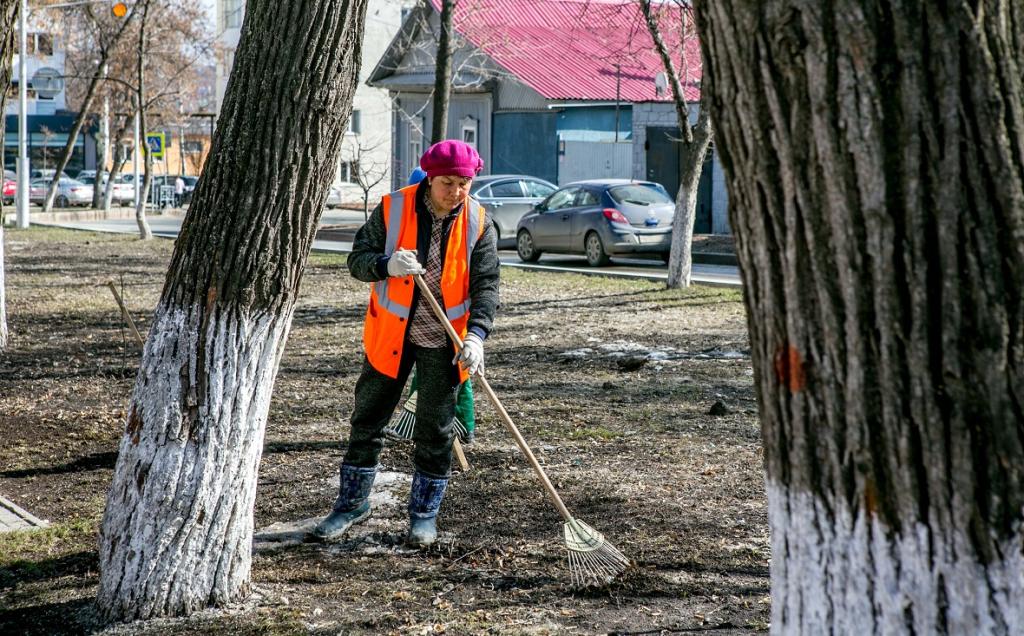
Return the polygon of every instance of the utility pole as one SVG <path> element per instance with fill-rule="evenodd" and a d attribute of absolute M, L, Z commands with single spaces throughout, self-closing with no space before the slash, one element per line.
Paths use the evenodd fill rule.
<path fill-rule="evenodd" d="M 16 226 L 22 229 L 29 228 L 29 169 L 30 165 L 27 149 L 27 68 L 26 60 L 27 44 L 26 22 L 28 9 L 27 0 L 21 0 L 19 11 L 19 100 L 18 125 L 19 129 L 17 179 L 17 198 Z"/>

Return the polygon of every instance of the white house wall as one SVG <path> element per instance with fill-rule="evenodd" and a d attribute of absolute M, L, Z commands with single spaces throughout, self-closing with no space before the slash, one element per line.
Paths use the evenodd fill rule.
<path fill-rule="evenodd" d="M 363 162 L 384 168 L 386 173 L 379 185 L 371 190 L 370 196 L 373 206 L 381 196 L 389 191 L 393 164 L 391 149 L 392 144 L 391 105 L 388 91 L 368 86 L 364 83 L 400 27 L 402 7 L 413 4 L 406 0 L 369 0 L 363 39 L 362 64 L 353 103 L 353 111 L 359 111 L 359 133 L 346 133 L 338 166 L 354 158 L 361 145 Z M 217 26 L 222 54 L 218 58 L 216 77 L 216 107 L 219 112 L 241 30 L 237 28 L 224 28 L 223 0 L 218 0 L 217 15 Z M 334 184 L 340 189 L 344 203 L 362 203 L 363 191 L 358 185 L 342 182 L 346 172 L 340 168 Z"/>

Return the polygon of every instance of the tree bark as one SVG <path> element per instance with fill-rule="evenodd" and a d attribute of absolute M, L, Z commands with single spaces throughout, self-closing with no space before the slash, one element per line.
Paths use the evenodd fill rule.
<path fill-rule="evenodd" d="M 437 143 L 447 138 L 448 116 L 452 78 L 452 45 L 454 0 L 442 0 L 442 9 L 440 17 L 440 29 L 436 59 L 435 82 L 433 101 L 433 113 L 431 135 L 431 144 Z"/>
<path fill-rule="evenodd" d="M 337 164 L 359 71 L 365 0 L 248 0 L 242 32 L 209 159 L 180 232 L 140 365 L 101 530 L 98 606 L 106 619 L 127 620 L 186 614 L 203 607 L 236 601 L 248 593 L 256 479 L 270 398 L 305 263 Z"/>
<path fill-rule="evenodd" d="M 139 195 L 135 201 L 135 214 L 141 240 L 150 240 L 153 236 L 146 215 L 146 208 L 151 180 L 152 159 L 146 139 L 146 100 L 145 72 L 146 30 L 149 14 L 149 0 L 142 0 L 142 10 L 137 50 L 137 77 L 138 81 L 136 99 L 138 107 L 139 127 L 139 147 L 134 149 L 135 153 L 142 152 L 144 163 L 144 174 L 142 186 L 139 190 Z"/>
<path fill-rule="evenodd" d="M 109 213 L 112 205 L 114 183 L 117 178 L 121 174 L 122 168 L 126 160 L 124 149 L 121 140 L 127 132 L 127 125 L 123 124 L 111 138 L 111 143 L 114 150 L 112 164 L 105 189 L 103 204 L 103 209 Z M 134 118 L 134 114 L 130 114 L 130 118 Z"/>
<path fill-rule="evenodd" d="M 705 94 L 710 88 L 706 77 L 702 78 L 700 107 L 696 124 L 692 128 L 689 122 L 688 108 L 676 68 L 661 34 L 650 0 L 640 0 L 640 6 L 647 28 L 664 67 L 671 88 L 679 127 L 683 137 L 677 142 L 683 144 L 679 165 L 680 182 L 673 219 L 673 228 L 666 284 L 668 288 L 690 287 L 692 277 L 692 243 L 696 212 L 698 186 L 706 154 L 712 138 L 713 132 Z M 679 6 L 684 20 L 690 14 L 687 6 Z M 684 27 L 684 38 L 688 30 Z"/>
<path fill-rule="evenodd" d="M 8 90 L 11 85 L 13 76 L 12 60 L 15 47 L 15 34 L 20 2 L 16 0 L 0 0 L 0 113 L 5 112 Z M 4 213 L 0 199 L 0 353 L 7 350 L 9 338 L 7 319 L 5 289 L 4 228 Z M 2 153 L 5 146 L 5 126 L 0 126 L 0 167 L 4 166 Z"/>
<path fill-rule="evenodd" d="M 730 192 L 730 212 L 742 274 L 763 433 L 772 546 L 772 629 L 774 633 L 1024 634 L 1022 526 L 1024 503 L 1024 10 L 1019 2 L 988 0 L 944 6 L 926 3 L 703 0 L 697 3 L 706 75 L 712 78 L 712 109 Z"/>

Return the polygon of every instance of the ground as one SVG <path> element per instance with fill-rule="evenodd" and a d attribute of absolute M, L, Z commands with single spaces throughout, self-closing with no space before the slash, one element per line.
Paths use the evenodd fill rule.
<path fill-rule="evenodd" d="M 368 289 L 348 275 L 342 255 L 312 255 L 270 408 L 255 514 L 257 537 L 252 575 L 255 594 L 246 604 L 182 619 L 116 627 L 109 632 L 139 634 L 424 634 L 570 634 L 699 632 L 744 633 L 765 630 L 769 616 L 768 541 L 760 437 L 741 295 L 735 290 L 701 287 L 669 292 L 658 283 L 503 269 L 501 311 L 487 349 L 490 381 L 574 514 L 599 530 L 636 564 L 624 577 L 605 588 L 580 592 L 569 587 L 558 517 L 482 392 L 477 392 L 479 437 L 466 448 L 471 470 L 455 476 L 440 513 L 440 545 L 424 553 L 402 548 L 410 457 L 408 444 L 394 444 L 384 451 L 375 517 L 341 544 L 320 545 L 274 540 L 326 513 L 332 501 L 361 354 L 360 330 Z M 0 535 L 0 634 L 86 633 L 95 629 L 92 607 L 97 581 L 97 533 L 140 349 L 123 323 L 106 283 L 113 279 L 144 335 L 161 289 L 173 242 L 164 240 L 140 242 L 130 237 L 37 229 L 7 232 L 7 283 L 11 349 L 0 360 L 0 493 L 54 525 L 44 530 Z M 717 401 L 726 413 L 708 414 Z"/>

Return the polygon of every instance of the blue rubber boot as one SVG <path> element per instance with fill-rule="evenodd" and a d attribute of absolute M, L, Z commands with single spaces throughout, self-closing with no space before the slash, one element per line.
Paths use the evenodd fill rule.
<path fill-rule="evenodd" d="M 376 468 L 363 468 L 342 464 L 340 470 L 340 480 L 339 495 L 330 514 L 309 533 L 312 540 L 329 541 L 340 538 L 351 526 L 368 518 L 372 512 L 368 499 L 376 472 Z"/>
<path fill-rule="evenodd" d="M 414 475 L 409 502 L 410 528 L 406 541 L 409 545 L 417 547 L 428 547 L 437 541 L 436 519 L 449 479 L 436 479 L 428 477 L 417 471 Z"/>

